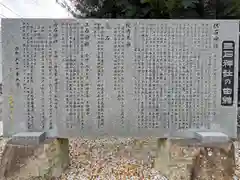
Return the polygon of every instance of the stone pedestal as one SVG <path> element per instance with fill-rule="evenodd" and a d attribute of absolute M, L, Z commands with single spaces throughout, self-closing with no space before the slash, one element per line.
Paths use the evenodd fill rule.
<path fill-rule="evenodd" d="M 43 178 L 59 177 L 62 173 L 69 165 L 69 152 L 68 147 L 69 143 L 68 139 L 55 139 L 53 140 L 48 140 L 43 144 L 35 147 L 31 147 L 32 151 L 31 153 L 25 154 L 25 158 L 24 163 L 22 160 L 21 166 L 16 169 L 12 169 L 12 168 L 17 160 L 15 157 L 19 154 L 19 149 L 24 149 L 24 146 L 18 146 L 18 150 L 14 150 L 17 148 L 9 148 L 6 152 L 10 152 L 4 154 L 3 161 L 1 162 L 5 162 L 1 167 L 6 167 L 1 170 L 7 172 L 12 172 L 10 173 L 4 173 L 5 177 L 13 175 L 19 178 L 34 177 L 45 177 Z M 9 154 L 11 154 L 11 161 L 6 162 L 7 161 Z M 11 147 L 16 147 L 12 145 L 11 145 Z"/>
<path fill-rule="evenodd" d="M 196 144 L 192 143 L 188 144 L 185 140 L 178 140 L 158 139 L 158 145 L 157 156 L 155 159 L 154 168 L 159 171 L 169 179 L 190 180 L 232 180 L 235 168 L 235 161 L 234 146 L 232 142 L 222 144 L 215 147 L 202 146 L 196 142 Z"/>
<path fill-rule="evenodd" d="M 207 147 L 201 148 L 195 159 L 194 159 L 192 167 L 191 180 L 232 180 L 233 178 L 234 173 L 235 169 L 235 158 L 234 145 L 233 143 L 229 143 L 224 145 L 220 147 Z"/>
<path fill-rule="evenodd" d="M 44 162 L 41 164 L 39 164 L 38 170 L 36 175 L 41 176 L 59 177 L 66 168 L 68 167 L 69 163 L 69 151 L 68 146 L 69 148 L 69 143 L 68 139 L 57 139 L 44 145 L 44 151 L 39 157 L 40 162 Z"/>
<path fill-rule="evenodd" d="M 0 170 L 0 177 L 6 177 L 10 176 L 20 169 L 22 165 L 26 163 L 26 160 L 28 157 L 33 155 L 36 148 L 35 146 L 14 145 L 12 144 L 7 143 L 5 147 L 4 148 L 1 159 Z"/>
<path fill-rule="evenodd" d="M 170 149 L 171 143 L 168 139 L 162 138 L 161 139 L 157 139 L 157 148 L 156 157 L 154 163 L 154 168 L 158 170 L 164 175 L 168 175 L 170 162 Z"/>

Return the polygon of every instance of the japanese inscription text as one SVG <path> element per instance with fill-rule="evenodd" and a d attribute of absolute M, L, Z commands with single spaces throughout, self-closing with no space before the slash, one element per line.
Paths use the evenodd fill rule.
<path fill-rule="evenodd" d="M 222 106 L 231 106 L 233 105 L 234 93 L 234 61 L 235 45 L 234 41 L 223 41 L 222 46 L 222 76 L 221 103 Z"/>

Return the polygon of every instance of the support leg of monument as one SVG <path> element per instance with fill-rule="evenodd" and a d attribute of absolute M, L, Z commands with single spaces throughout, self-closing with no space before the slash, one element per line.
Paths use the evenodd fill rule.
<path fill-rule="evenodd" d="M 5 177 L 16 176 L 20 178 L 26 178 L 26 176 L 33 177 L 41 177 L 46 179 L 50 179 L 55 177 L 59 177 L 68 166 L 69 164 L 69 143 L 68 139 L 56 138 L 58 139 L 49 139 L 45 140 L 45 142 L 38 145 L 24 145 L 8 144 L 5 149 L 3 155 L 0 171 L 0 176 Z M 20 157 L 22 159 L 20 163 L 25 165 L 20 167 L 15 166 L 17 165 Z"/>
<path fill-rule="evenodd" d="M 224 143 L 222 146 L 210 147 L 207 146 L 201 147 L 199 153 L 197 154 L 193 163 L 191 175 L 191 180 L 210 180 L 214 179 L 219 180 L 229 180 L 233 179 L 233 177 L 235 169 L 235 157 L 234 146 L 233 142 L 228 142 L 230 143 Z"/>
<path fill-rule="evenodd" d="M 157 141 L 157 155 L 154 162 L 154 167 L 157 171 L 158 169 L 162 174 L 167 175 L 168 173 L 168 168 L 170 161 L 170 147 L 171 143 L 169 139 L 165 138 L 158 138 Z"/>
<path fill-rule="evenodd" d="M 33 155 L 36 148 L 36 146 L 29 146 L 12 144 L 8 142 L 6 145 L 5 145 L 1 159 L 0 168 L 0 177 L 4 177 L 4 178 L 8 177 L 12 175 L 16 172 L 20 170 L 21 167 L 20 167 L 23 162 L 23 165 L 25 161 L 28 157 Z"/>
<path fill-rule="evenodd" d="M 40 159 L 44 158 L 42 159 L 46 158 L 46 160 L 42 162 L 44 163 L 39 163 L 38 171 L 36 175 L 36 176 L 47 177 L 49 178 L 54 177 L 59 177 L 68 166 L 69 164 L 69 141 L 68 139 L 58 138 L 57 139 L 51 140 L 51 141 L 44 144 L 44 152 L 40 158 Z"/>

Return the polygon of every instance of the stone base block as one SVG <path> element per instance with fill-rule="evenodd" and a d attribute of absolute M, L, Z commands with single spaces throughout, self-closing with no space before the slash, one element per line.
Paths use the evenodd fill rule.
<path fill-rule="evenodd" d="M 191 179 L 196 180 L 232 180 L 234 176 L 235 170 L 235 155 L 234 144 L 232 143 L 226 143 L 225 146 L 213 148 L 214 147 L 208 148 L 210 147 L 202 147 L 193 162 L 191 175 Z"/>
<path fill-rule="evenodd" d="M 227 135 L 223 133 L 219 132 L 196 132 L 195 134 L 195 138 L 199 140 L 200 142 L 205 143 L 225 143 L 229 142 L 229 139 Z"/>
<path fill-rule="evenodd" d="M 55 139 L 53 140 L 48 140 L 43 144 L 40 145 L 34 149 L 34 151 L 33 155 L 28 157 L 25 161 L 24 166 L 21 166 L 17 172 L 15 170 L 14 176 L 19 177 L 17 178 L 36 177 L 42 177 L 48 179 L 53 177 L 57 177 L 61 176 L 62 172 L 68 167 L 69 163 L 69 151 L 68 149 L 69 143 L 68 139 Z M 14 153 L 18 153 L 17 151 Z"/>
<path fill-rule="evenodd" d="M 228 142 L 216 147 L 210 147 L 204 146 L 204 147 L 192 145 L 182 145 L 175 140 L 171 141 L 166 139 L 158 139 L 158 145 L 157 156 L 155 159 L 154 168 L 159 171 L 169 179 L 199 180 L 228 180 L 233 179 L 234 173 L 235 162 L 234 151 L 234 146 L 232 142 Z"/>
<path fill-rule="evenodd" d="M 154 161 L 154 168 L 158 170 L 164 175 L 168 175 L 169 168 L 170 162 L 170 148 L 171 144 L 169 140 L 164 138 L 160 138 L 162 139 L 157 139 L 157 147 L 156 157 Z"/>
<path fill-rule="evenodd" d="M 11 176 L 20 169 L 22 165 L 26 163 L 26 160 L 28 157 L 33 155 L 36 148 L 35 146 L 34 146 L 15 145 L 7 143 L 5 147 L 1 156 L 0 173 L 0 177 L 7 177 Z"/>
<path fill-rule="evenodd" d="M 20 132 L 22 133 L 18 133 L 14 135 L 13 135 L 10 143 L 20 145 L 39 145 L 44 142 L 44 141 L 46 137 L 45 132 Z"/>

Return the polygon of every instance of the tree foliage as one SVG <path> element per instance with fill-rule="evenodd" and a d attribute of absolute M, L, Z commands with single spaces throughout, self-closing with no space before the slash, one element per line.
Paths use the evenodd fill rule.
<path fill-rule="evenodd" d="M 240 0 L 70 0 L 74 8 L 73 10 L 65 4 L 65 6 L 72 15 L 77 18 L 133 18 L 146 19 L 150 18 L 159 19 L 182 19 L 180 18 L 189 19 L 240 19 Z"/>

